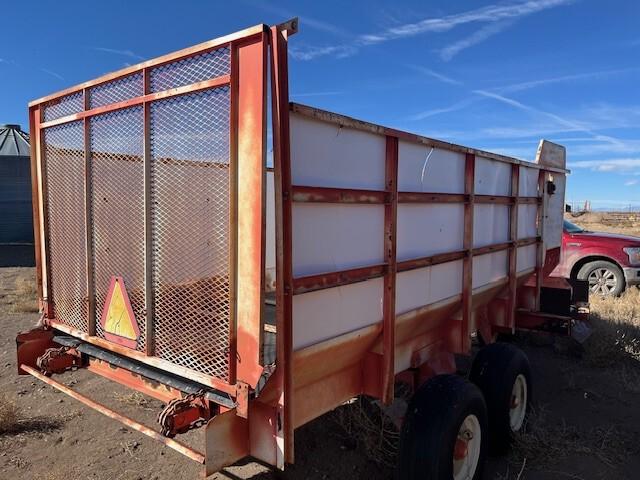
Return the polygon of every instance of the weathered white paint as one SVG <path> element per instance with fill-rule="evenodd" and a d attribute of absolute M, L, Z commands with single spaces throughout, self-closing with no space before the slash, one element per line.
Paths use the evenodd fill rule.
<path fill-rule="evenodd" d="M 294 204 L 292 209 L 293 231 L 293 276 L 303 276 L 383 263 L 384 218 L 384 209 L 383 205 L 323 204 Z"/>
<path fill-rule="evenodd" d="M 460 294 L 462 290 L 462 260 L 399 273 L 396 280 L 396 313 L 399 314 Z"/>
<path fill-rule="evenodd" d="M 508 250 L 501 251 L 473 257 L 473 275 L 472 284 L 473 288 L 476 288 L 498 280 L 507 276 L 508 260 Z"/>
<path fill-rule="evenodd" d="M 383 190 L 385 177 L 385 137 L 318 121 L 292 113 L 290 118 L 291 158 L 292 183 L 295 185 Z"/>
<path fill-rule="evenodd" d="M 364 282 L 293 296 L 293 349 L 299 349 L 380 321 L 382 320 L 382 304 L 383 280 L 379 278 Z"/>
<path fill-rule="evenodd" d="M 399 145 L 398 183 L 399 191 L 449 193 L 464 193 L 464 180 L 465 158 L 463 154 L 400 140 Z"/>
<path fill-rule="evenodd" d="M 504 205 L 481 204 L 474 205 L 474 247 L 480 247 L 509 241 L 510 206 Z"/>
<path fill-rule="evenodd" d="M 464 206 L 460 204 L 399 204 L 397 218 L 397 260 L 405 260 L 454 251 L 462 250 L 463 242 Z"/>
<path fill-rule="evenodd" d="M 511 164 L 500 162 L 483 157 L 477 157 L 475 167 L 475 194 L 482 195 L 511 195 Z"/>

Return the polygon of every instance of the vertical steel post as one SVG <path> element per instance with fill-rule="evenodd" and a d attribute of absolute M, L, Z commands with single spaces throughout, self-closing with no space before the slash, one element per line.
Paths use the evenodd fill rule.
<path fill-rule="evenodd" d="M 466 353 L 470 347 L 470 328 L 471 324 L 473 307 L 472 303 L 473 291 L 473 283 L 472 279 L 473 265 L 474 222 L 475 184 L 475 168 L 476 158 L 474 154 L 467 153 L 465 159 L 465 168 L 464 191 L 466 198 L 464 209 L 464 233 L 463 248 L 465 252 L 463 263 L 462 308 L 461 351 Z"/>
<path fill-rule="evenodd" d="M 396 290 L 396 253 L 398 186 L 397 188 L 398 166 L 398 138 L 393 136 L 386 136 L 385 173 L 385 188 L 388 197 L 384 207 L 384 258 L 386 265 L 386 272 L 384 277 L 383 310 L 383 352 L 382 375 L 382 402 L 388 405 L 393 401 L 394 395 L 395 365 L 395 324 L 396 314 L 395 310 Z"/>
<path fill-rule="evenodd" d="M 507 327 L 511 329 L 512 333 L 515 333 L 515 319 L 517 280 L 518 224 L 520 166 L 517 164 L 512 164 L 511 169 L 511 190 L 512 202 L 510 208 L 510 224 L 509 228 L 510 242 L 508 266 L 509 296 L 507 304 Z"/>
<path fill-rule="evenodd" d="M 537 218 L 537 233 L 538 239 L 537 243 L 536 270 L 535 305 L 534 310 L 539 312 L 540 306 L 540 298 L 543 279 L 543 271 L 545 254 L 544 233 L 544 222 L 546 211 L 546 204 L 547 200 L 546 195 L 546 180 L 547 174 L 546 170 L 542 169 L 539 171 L 538 182 L 538 194 L 539 198 Z"/>
<path fill-rule="evenodd" d="M 235 234 L 233 243 L 237 245 L 234 266 L 236 299 L 235 338 L 231 350 L 236 352 L 232 358 L 232 363 L 236 363 L 237 383 L 241 382 L 255 389 L 263 371 L 260 363 L 260 356 L 262 341 L 262 318 L 264 299 L 264 279 L 265 235 L 264 230 L 265 194 L 264 190 L 266 153 L 266 87 L 267 36 L 263 34 L 238 44 L 231 49 L 237 51 L 231 58 L 238 63 L 232 76 L 232 108 L 235 118 L 235 141 L 232 148 L 237 152 L 233 155 L 235 181 L 236 185 L 234 199 L 236 218 L 230 225 Z M 238 407 L 238 413 L 242 415 L 242 410 Z"/>
<path fill-rule="evenodd" d="M 143 172 L 144 178 L 143 182 L 144 196 L 144 251 L 145 319 L 145 354 L 152 357 L 155 353 L 154 308 L 153 269 L 153 234 L 152 211 L 151 159 L 150 138 L 150 102 L 145 101 L 143 104 Z M 143 77 L 143 94 L 146 95 L 150 92 L 149 83 L 149 69 L 145 67 L 142 71 Z"/>
<path fill-rule="evenodd" d="M 83 122 L 84 146 L 84 206 L 86 265 L 87 296 L 85 300 L 87 308 L 87 333 L 92 336 L 96 335 L 95 296 L 93 277 L 93 235 L 92 228 L 93 224 L 92 217 L 92 174 L 90 122 L 90 117 L 84 117 Z M 83 110 L 89 110 L 89 92 L 87 88 L 83 88 Z"/>
<path fill-rule="evenodd" d="M 293 285 L 292 260 L 292 210 L 289 117 L 289 105 L 287 55 L 288 29 L 275 25 L 271 30 L 272 65 L 271 70 L 274 161 L 275 208 L 276 224 L 276 318 L 277 332 L 276 345 L 277 367 L 276 372 L 280 393 L 278 401 L 278 412 L 279 422 L 276 433 L 279 449 L 283 454 L 278 456 L 277 467 L 283 468 L 285 462 L 294 463 L 293 392 L 292 363 L 292 307 Z M 298 28 L 294 23 L 293 28 Z"/>
<path fill-rule="evenodd" d="M 41 223 L 43 219 L 40 209 L 40 195 L 41 189 L 39 181 L 39 160 L 40 151 L 39 147 L 40 141 L 40 106 L 29 108 L 29 118 L 31 138 L 30 151 L 30 165 L 32 196 L 32 203 L 35 255 L 37 288 L 38 302 L 43 302 L 44 298 L 43 271 L 44 265 L 42 252 L 43 244 L 42 236 L 43 230 Z M 43 311 L 44 305 L 39 303 L 39 309 Z"/>

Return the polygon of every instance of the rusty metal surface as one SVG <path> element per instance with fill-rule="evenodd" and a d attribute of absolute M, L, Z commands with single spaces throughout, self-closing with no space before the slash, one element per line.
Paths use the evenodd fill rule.
<path fill-rule="evenodd" d="M 80 91 L 50 101 L 45 105 L 42 111 L 42 120 L 46 122 L 54 120 L 79 112 L 84 109 L 84 99 L 82 91 Z"/>
<path fill-rule="evenodd" d="M 229 372 L 229 318 L 230 312 L 229 281 L 229 177 L 230 155 L 229 124 L 229 87 L 215 89 L 154 102 L 150 109 L 151 188 L 152 208 L 154 317 L 156 356 L 174 363 L 225 380 Z"/>
<path fill-rule="evenodd" d="M 88 105 L 89 109 L 95 108 L 115 103 L 137 97 L 144 94 L 142 72 L 137 72 L 130 75 L 112 80 L 112 81 L 97 85 L 88 89 L 89 100 Z"/>
<path fill-rule="evenodd" d="M 144 218 L 142 193 L 143 188 L 142 135 L 142 107 L 133 107 L 128 109 L 96 116 L 89 119 L 90 160 L 91 164 L 91 215 L 93 289 L 95 293 L 95 314 L 96 332 L 99 337 L 105 338 L 100 319 L 112 276 L 116 275 L 124 278 L 132 308 L 141 332 L 136 349 L 143 351 L 145 346 L 144 285 Z"/>
<path fill-rule="evenodd" d="M 202 454 L 182 443 L 165 437 L 149 427 L 114 411 L 103 405 L 89 398 L 46 376 L 34 369 L 25 365 L 21 365 L 20 368 L 45 383 L 75 399 L 111 418 L 119 421 L 128 427 L 146 435 L 151 438 L 160 442 L 199 463 L 204 464 L 206 459 Z"/>
<path fill-rule="evenodd" d="M 48 228 L 49 263 L 51 282 L 51 298 L 55 305 L 55 315 L 63 322 L 77 329 L 86 331 L 88 327 L 88 312 L 86 270 L 86 253 L 84 217 L 85 208 L 84 197 L 84 135 L 82 122 L 77 121 L 44 130 L 44 165 L 47 180 L 46 197 Z"/>

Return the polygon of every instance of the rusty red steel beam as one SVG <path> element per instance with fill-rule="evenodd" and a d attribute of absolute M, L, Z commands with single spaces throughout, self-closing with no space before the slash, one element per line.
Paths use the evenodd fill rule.
<path fill-rule="evenodd" d="M 46 376 L 35 369 L 25 365 L 21 365 L 20 368 L 40 380 L 58 390 L 79 401 L 110 418 L 119 421 L 128 427 L 133 429 L 167 446 L 201 464 L 205 464 L 205 456 L 199 452 L 184 444 L 175 440 L 167 438 L 151 428 L 119 413 L 69 388 L 65 385 Z"/>
<path fill-rule="evenodd" d="M 462 194 L 436 193 L 428 192 L 398 192 L 398 202 L 401 203 L 464 203 L 469 201 L 468 195 Z"/>
<path fill-rule="evenodd" d="M 265 215 L 265 181 L 264 166 L 266 162 L 267 37 L 265 33 L 250 42 L 244 42 L 232 47 L 232 60 L 234 64 L 231 100 L 235 127 L 233 133 L 236 141 L 232 142 L 233 188 L 231 229 L 233 233 L 231 240 L 230 267 L 232 274 L 232 291 L 231 298 L 236 300 L 236 311 L 231 326 L 230 337 L 232 341 L 230 346 L 231 378 L 255 388 L 263 372 L 260 356 L 262 341 L 262 317 L 264 301 Z M 239 398 L 248 398 L 244 386 L 239 385 Z M 238 415 L 246 413 L 249 408 L 237 408 Z"/>
<path fill-rule="evenodd" d="M 473 310 L 472 301 L 473 303 L 472 280 L 473 258 L 474 226 L 475 176 L 476 155 L 472 153 L 467 153 L 465 157 L 464 191 L 469 197 L 469 202 L 464 205 L 464 222 L 463 247 L 468 253 L 463 259 L 462 282 L 462 306 L 461 353 L 466 353 L 470 347 L 470 326 Z"/>
<path fill-rule="evenodd" d="M 151 93 L 111 104 L 82 111 L 40 124 L 41 129 L 50 127 L 83 119 L 105 113 L 123 109 L 153 101 L 191 93 L 222 86 L 229 85 L 231 81 L 230 75 L 223 75 L 215 78 L 159 92 Z"/>
<path fill-rule="evenodd" d="M 384 276 L 387 271 L 387 263 L 376 265 L 325 273 L 295 278 L 293 281 L 293 294 L 296 295 L 360 282 Z"/>
<path fill-rule="evenodd" d="M 292 187 L 292 201 L 300 203 L 341 203 L 364 204 L 388 204 L 390 200 L 388 192 L 380 190 L 354 189 L 334 187 L 322 187 L 297 185 Z M 459 203 L 469 203 L 469 195 L 463 194 L 428 192 L 404 192 L 397 192 L 397 202 L 402 204 Z M 537 197 L 494 196 L 490 195 L 474 195 L 474 203 L 498 204 L 511 205 L 515 203 L 524 204 L 537 204 L 541 200 Z"/>
<path fill-rule="evenodd" d="M 275 375 L 278 385 L 277 416 L 283 420 L 277 424 L 276 436 L 282 443 L 284 447 L 277 450 L 277 468 L 284 468 L 285 462 L 294 463 L 294 425 L 293 414 L 295 398 L 293 380 L 293 334 L 292 319 L 293 315 L 292 220 L 292 179 L 290 155 L 289 107 L 287 43 L 289 31 L 279 26 L 273 26 L 270 31 L 271 51 L 271 84 L 274 160 L 274 175 L 276 231 L 276 323 L 278 334 L 276 340 L 277 365 Z M 292 24 L 295 33 L 297 22 Z"/>
<path fill-rule="evenodd" d="M 58 99 L 86 88 L 92 87 L 103 84 L 115 79 L 122 78 L 146 68 L 156 67 L 179 60 L 185 59 L 193 56 L 211 51 L 228 45 L 239 40 L 244 40 L 254 35 L 261 34 L 266 28 L 264 24 L 259 24 L 234 33 L 214 39 L 174 52 L 113 72 L 47 96 L 34 100 L 29 103 L 30 107 L 47 102 Z"/>
<path fill-rule="evenodd" d="M 236 391 L 234 386 L 214 377 L 209 376 L 156 357 L 147 356 L 145 353 L 134 350 L 103 339 L 98 337 L 89 335 L 85 332 L 78 330 L 63 323 L 54 318 L 44 318 L 45 325 L 73 336 L 87 342 L 105 349 L 133 359 L 152 366 L 184 377 L 214 388 L 234 396 Z"/>
<path fill-rule="evenodd" d="M 511 328 L 511 333 L 515 333 L 515 312 L 517 301 L 517 247 L 515 244 L 509 251 L 508 269 L 509 289 L 507 305 L 506 320 L 507 327 Z M 520 202 L 516 202 L 510 206 L 509 229 L 509 238 L 512 243 L 517 243 L 518 239 L 518 215 Z M 520 187 L 520 166 L 516 165 L 512 165 L 511 172 L 511 187 L 510 192 L 513 197 L 519 197 Z"/>
<path fill-rule="evenodd" d="M 389 194 L 383 191 L 356 189 L 319 187 L 305 186 L 292 186 L 292 199 L 294 202 L 309 203 L 343 203 L 366 204 L 386 204 L 389 200 Z"/>
<path fill-rule="evenodd" d="M 399 141 L 397 137 L 387 135 L 385 149 L 385 189 L 389 197 L 389 202 L 385 204 L 384 219 L 384 235 L 383 239 L 384 255 L 386 266 L 383 283 L 383 353 L 381 373 L 381 398 L 384 404 L 390 405 L 394 398 L 395 372 L 395 322 L 396 318 L 395 305 L 396 296 L 397 240 L 398 172 Z"/>
<path fill-rule="evenodd" d="M 385 276 L 388 270 L 389 265 L 387 262 L 379 264 L 294 278 L 293 283 L 293 294 L 297 295 L 325 289 L 347 285 Z M 505 250 L 514 246 L 518 248 L 538 243 L 541 239 L 538 237 L 531 237 L 512 242 L 504 242 L 472 249 L 449 252 L 406 260 L 398 261 L 396 265 L 396 272 L 403 272 L 463 259 L 471 255 L 478 256 Z"/>

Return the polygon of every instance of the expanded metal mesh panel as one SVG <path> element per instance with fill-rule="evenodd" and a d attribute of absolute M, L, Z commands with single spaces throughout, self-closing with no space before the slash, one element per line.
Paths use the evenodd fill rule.
<path fill-rule="evenodd" d="M 150 72 L 150 88 L 152 92 L 157 92 L 206 80 L 230 73 L 231 64 L 230 59 L 230 50 L 227 46 L 212 51 L 190 57 L 153 68 Z"/>
<path fill-rule="evenodd" d="M 48 219 L 51 292 L 56 318 L 63 323 L 82 331 L 87 331 L 87 320 L 86 247 L 84 189 L 84 135 L 82 122 L 77 121 L 45 129 L 43 134 L 44 148 L 44 161 L 47 184 L 46 194 Z"/>
<path fill-rule="evenodd" d="M 228 354 L 230 319 L 229 276 L 229 211 L 230 207 L 229 150 L 229 88 L 225 87 L 158 101 L 151 104 L 150 133 L 152 164 L 153 278 L 156 354 L 163 359 L 224 380 L 228 379 Z"/>
<path fill-rule="evenodd" d="M 126 100 L 144 95 L 143 78 L 142 72 L 139 72 L 134 74 L 92 87 L 89 91 L 89 104 L 90 108 L 94 108 Z"/>
<path fill-rule="evenodd" d="M 90 121 L 91 176 L 92 194 L 91 200 L 92 210 L 93 279 L 95 298 L 96 334 L 104 339 L 104 333 L 100 324 L 101 315 L 112 275 L 123 277 L 134 315 L 140 330 L 137 349 L 144 350 L 145 342 L 144 225 L 144 175 L 143 152 L 143 109 L 139 106 L 92 117 Z"/>
<path fill-rule="evenodd" d="M 62 97 L 51 102 L 44 107 L 43 112 L 43 119 L 45 122 L 53 120 L 82 111 L 84 106 L 84 97 L 82 91 L 81 91 Z"/>

